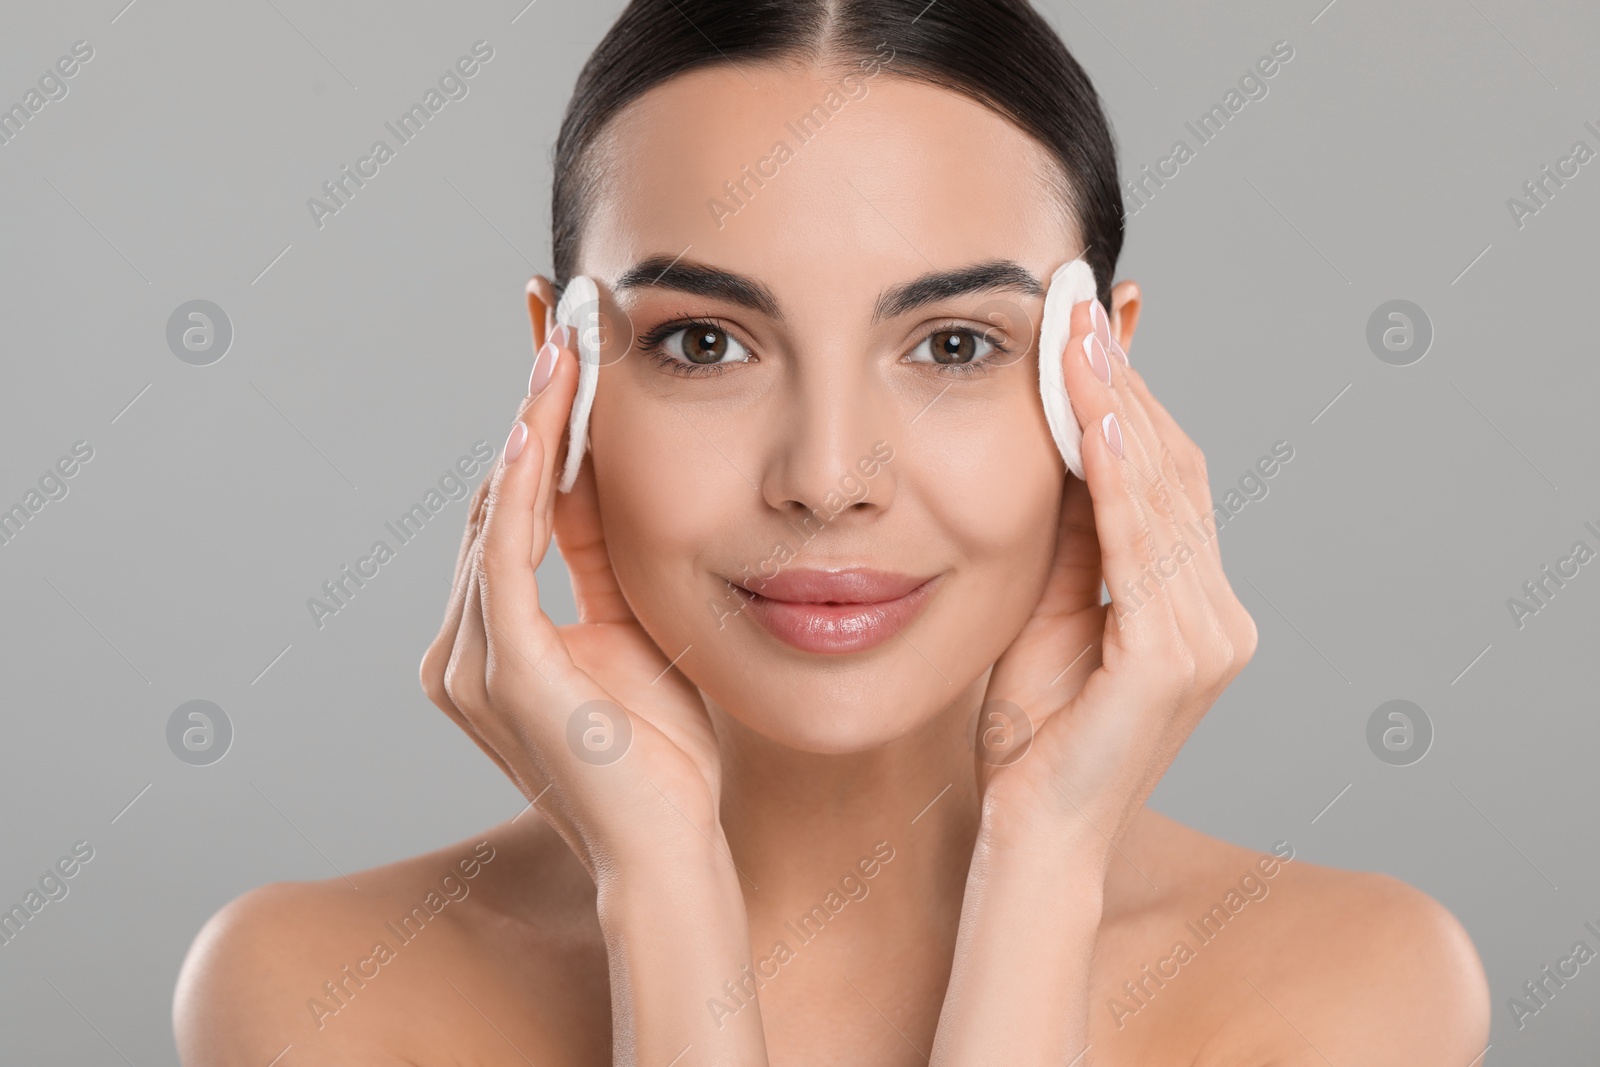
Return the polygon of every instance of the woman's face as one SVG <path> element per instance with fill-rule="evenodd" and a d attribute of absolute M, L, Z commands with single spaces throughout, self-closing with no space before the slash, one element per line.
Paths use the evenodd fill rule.
<path fill-rule="evenodd" d="M 810 752 L 837 753 L 874 748 L 972 700 L 981 677 L 1020 630 L 1039 598 L 1054 549 L 1065 472 L 1038 400 L 1036 335 L 1049 273 L 1083 248 L 1048 179 L 1050 155 L 1014 125 L 965 96 L 893 76 L 892 62 L 841 73 L 745 64 L 693 72 L 658 86 L 617 117 L 596 149 L 603 180 L 581 243 L 577 272 L 596 278 L 623 326 L 609 331 L 589 432 L 604 534 L 619 584 L 648 634 L 717 707 L 771 740 Z M 754 600 L 729 583 L 781 597 L 805 596 L 775 583 L 842 568 L 868 568 L 930 583 L 909 598 L 916 610 L 862 627 L 862 607 L 809 608 Z"/>

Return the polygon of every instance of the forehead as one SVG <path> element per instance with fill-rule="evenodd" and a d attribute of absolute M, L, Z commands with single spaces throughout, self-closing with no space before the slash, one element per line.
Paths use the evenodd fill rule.
<path fill-rule="evenodd" d="M 657 85 L 618 114 L 593 149 L 599 177 L 580 251 L 578 271 L 612 282 L 640 258 L 688 252 L 693 260 L 760 276 L 777 293 L 834 289 L 869 300 L 885 282 L 980 261 L 1012 259 L 1042 277 L 1082 249 L 1052 176 L 1060 171 L 1049 151 L 1010 121 L 965 95 L 888 73 L 744 63 L 701 69 Z"/>

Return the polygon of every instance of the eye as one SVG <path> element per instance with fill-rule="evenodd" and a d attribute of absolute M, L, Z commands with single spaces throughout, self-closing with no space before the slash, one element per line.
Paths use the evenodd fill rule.
<path fill-rule="evenodd" d="M 1007 351 L 1002 345 L 988 339 L 985 333 L 971 328 L 950 326 L 936 329 L 911 352 L 911 362 L 932 363 L 941 371 L 976 372 L 984 369 L 983 362 L 996 352 Z"/>
<path fill-rule="evenodd" d="M 695 321 L 687 323 L 670 323 L 641 338 L 641 346 L 655 357 L 656 361 L 672 372 L 682 374 L 719 373 L 726 364 L 748 361 L 751 354 L 748 349 L 715 323 Z"/>

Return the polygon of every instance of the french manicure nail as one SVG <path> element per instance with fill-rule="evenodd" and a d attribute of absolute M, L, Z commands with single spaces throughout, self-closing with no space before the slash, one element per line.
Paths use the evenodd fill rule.
<path fill-rule="evenodd" d="M 1099 338 L 1102 345 L 1109 348 L 1112 338 L 1109 322 L 1109 318 L 1104 308 L 1096 298 L 1091 304 L 1090 315 L 1094 331 Z"/>
<path fill-rule="evenodd" d="M 514 425 L 508 436 L 503 451 L 504 463 L 508 465 L 515 461 L 522 452 L 526 442 L 528 431 L 527 425 L 519 419 Z"/>
<path fill-rule="evenodd" d="M 1125 366 L 1132 366 L 1126 352 L 1118 342 L 1113 334 L 1111 341 L 1111 349 L 1121 360 Z"/>
<path fill-rule="evenodd" d="M 1107 413 L 1102 422 L 1102 431 L 1105 439 L 1119 459 L 1123 456 L 1123 440 L 1120 425 L 1114 413 Z"/>
<path fill-rule="evenodd" d="M 557 326 L 551 335 L 551 340 L 559 347 L 565 348 L 571 345 L 574 335 L 574 329 L 570 325 L 562 324 Z"/>
<path fill-rule="evenodd" d="M 560 352 L 553 334 L 551 339 L 544 344 L 536 357 L 530 377 L 528 388 L 529 397 L 537 397 L 548 384 L 552 376 Z"/>
<path fill-rule="evenodd" d="M 1108 387 L 1111 383 L 1111 368 L 1104 349 L 1095 334 L 1091 333 L 1084 338 L 1083 346 L 1088 364 L 1098 379 Z"/>

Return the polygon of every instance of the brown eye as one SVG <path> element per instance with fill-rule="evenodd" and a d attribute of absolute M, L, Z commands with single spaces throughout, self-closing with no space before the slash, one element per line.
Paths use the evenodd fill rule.
<path fill-rule="evenodd" d="M 659 349 L 666 362 L 682 370 L 717 367 L 728 363 L 745 362 L 751 357 L 749 351 L 726 330 L 707 322 L 695 322 L 672 330 L 661 339 Z"/>
<path fill-rule="evenodd" d="M 1000 347 L 977 330 L 962 328 L 949 328 L 932 331 L 912 352 L 912 362 L 932 363 L 937 366 L 960 370 L 969 368 L 976 370 L 984 366 L 984 360 Z"/>
<path fill-rule="evenodd" d="M 939 331 L 930 337 L 930 348 L 936 362 L 947 364 L 970 362 L 976 350 L 975 337 L 964 331 Z"/>
<path fill-rule="evenodd" d="M 683 336 L 683 349 L 685 357 L 693 362 L 704 364 L 720 362 L 726 353 L 728 346 L 728 337 L 724 331 L 708 326 L 697 326 L 686 329 Z"/>

